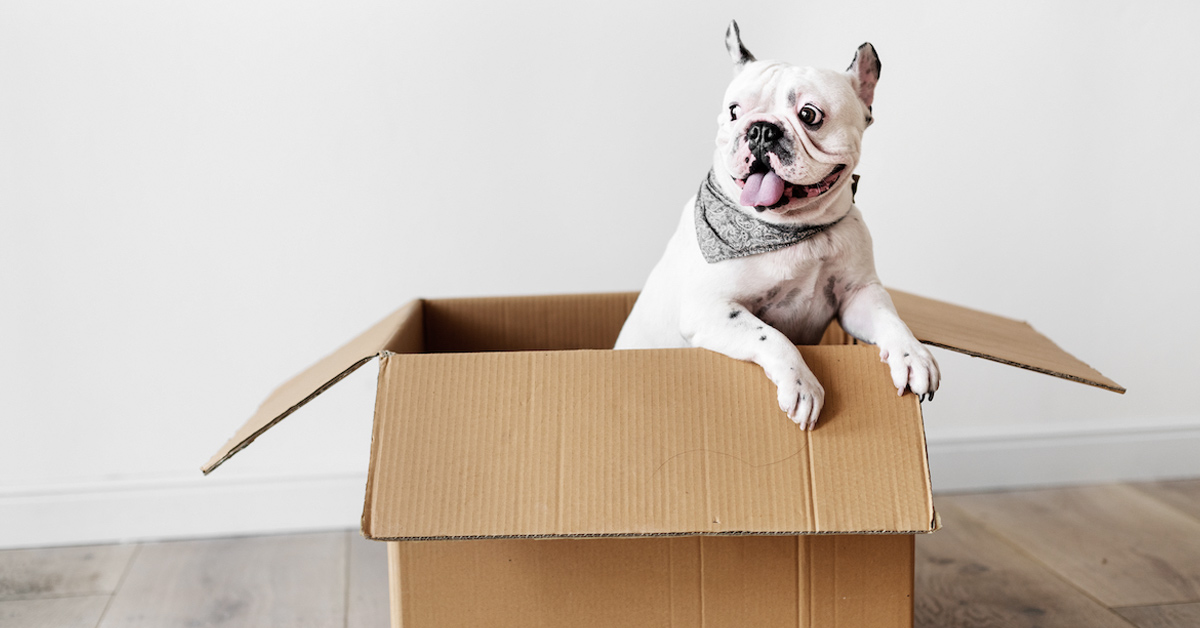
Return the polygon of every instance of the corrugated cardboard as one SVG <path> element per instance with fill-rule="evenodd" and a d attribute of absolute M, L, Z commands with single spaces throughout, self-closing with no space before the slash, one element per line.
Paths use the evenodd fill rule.
<path fill-rule="evenodd" d="M 875 347 L 859 346 L 833 325 L 822 346 L 800 348 L 806 361 L 826 388 L 827 400 L 817 430 L 801 432 L 776 408 L 774 389 L 759 367 L 701 349 L 610 351 L 636 294 L 428 300 L 412 302 L 275 391 L 244 427 L 203 468 L 209 472 L 311 398 L 375 356 L 381 363 L 362 532 L 371 538 L 389 541 L 394 626 L 796 626 L 911 626 L 912 534 L 936 530 L 919 403 L 912 394 L 897 397 Z M 899 313 L 924 342 L 1118 391 L 1124 390 L 1057 347 L 1024 323 L 893 291 Z"/>
<path fill-rule="evenodd" d="M 918 400 L 911 395 L 898 398 L 874 347 L 802 347 L 806 361 L 820 380 L 829 383 L 820 430 L 802 431 L 780 414 L 772 386 L 758 367 L 705 350 L 512 352 L 453 354 L 384 355 L 381 367 L 370 486 L 363 521 L 366 535 L 380 539 L 629 536 L 649 535 L 838 532 L 926 532 L 934 525 Z"/>
<path fill-rule="evenodd" d="M 389 561 L 392 566 L 393 626 L 520 628 L 537 627 L 590 628 L 747 628 L 899 628 L 912 626 L 913 535 L 807 535 L 803 536 L 704 536 L 622 539 L 423 541 L 389 543 Z"/>
<path fill-rule="evenodd" d="M 920 342 L 1090 385 L 1124 394 L 1125 389 L 1086 364 L 1061 349 L 1046 337 L 1037 332 L 1027 323 L 898 291 L 890 290 L 897 312 Z"/>

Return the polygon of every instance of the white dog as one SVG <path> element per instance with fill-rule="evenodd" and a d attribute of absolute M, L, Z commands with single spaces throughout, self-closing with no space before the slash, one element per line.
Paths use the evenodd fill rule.
<path fill-rule="evenodd" d="M 849 335 L 878 346 L 900 395 L 907 389 L 931 400 L 941 380 L 937 362 L 897 316 L 892 301 L 875 274 L 871 237 L 853 201 L 852 174 L 859 160 L 862 133 L 872 122 L 871 106 L 881 66 L 873 46 L 863 43 L 846 73 L 757 60 L 742 43 L 736 22 L 729 24 L 725 43 L 736 66 L 721 109 L 712 169 L 685 207 L 679 227 L 649 278 L 617 340 L 615 349 L 700 347 L 759 364 L 777 388 L 780 408 L 804 430 L 814 427 L 824 402 L 824 389 L 805 364 L 795 344 L 816 344 L 834 316 Z"/>

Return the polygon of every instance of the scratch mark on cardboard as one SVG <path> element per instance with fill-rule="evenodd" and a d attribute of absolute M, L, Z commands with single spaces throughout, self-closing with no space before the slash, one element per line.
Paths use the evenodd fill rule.
<path fill-rule="evenodd" d="M 650 476 L 647 481 L 652 479 L 670 462 L 684 455 L 700 452 L 719 455 L 736 460 L 752 468 L 764 468 L 780 464 L 797 457 L 801 453 L 807 448 L 807 441 L 805 446 L 801 447 L 791 454 L 781 459 L 765 463 L 755 464 L 745 459 L 730 453 L 704 448 L 696 448 L 677 453 L 671 456 L 661 463 Z"/>

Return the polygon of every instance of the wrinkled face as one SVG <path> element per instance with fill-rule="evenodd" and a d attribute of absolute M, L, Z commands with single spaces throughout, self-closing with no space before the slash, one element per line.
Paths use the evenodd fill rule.
<path fill-rule="evenodd" d="M 869 108 L 859 96 L 857 83 L 851 74 L 766 61 L 752 61 L 745 64 L 727 89 L 718 122 L 716 163 L 740 190 L 739 203 L 757 213 L 766 212 L 789 216 L 805 214 L 824 206 L 850 183 L 850 176 L 858 162 L 862 135 L 871 118 Z"/>

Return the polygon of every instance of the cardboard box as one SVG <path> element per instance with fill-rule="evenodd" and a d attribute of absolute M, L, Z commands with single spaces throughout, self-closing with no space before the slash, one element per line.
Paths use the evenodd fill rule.
<path fill-rule="evenodd" d="M 875 347 L 858 345 L 833 324 L 821 346 L 800 347 L 806 361 L 827 390 L 826 404 L 816 431 L 799 431 L 777 408 L 774 389 L 759 367 L 701 349 L 610 351 L 637 294 L 422 300 L 408 304 L 274 392 L 239 432 L 202 469 L 208 473 L 287 415 L 370 359 L 381 360 L 362 532 L 369 538 L 388 541 L 393 627 L 510 627 L 908 627 L 912 625 L 913 535 L 937 530 L 919 401 L 911 394 L 897 396 Z M 893 291 L 900 314 L 921 341 L 1121 392 L 1118 385 L 1069 355 L 1024 323 Z"/>

